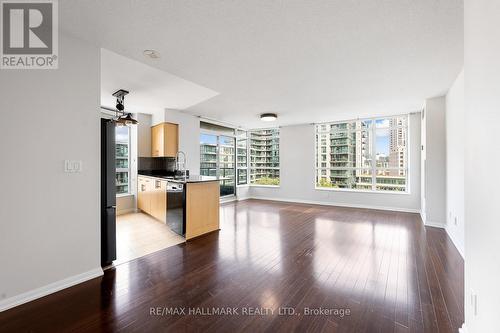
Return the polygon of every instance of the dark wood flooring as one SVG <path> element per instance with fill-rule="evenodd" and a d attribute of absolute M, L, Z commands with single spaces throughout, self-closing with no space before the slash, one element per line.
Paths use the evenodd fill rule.
<path fill-rule="evenodd" d="M 419 216 L 415 214 L 251 200 L 241 202 L 224 204 L 221 209 L 221 231 L 146 256 L 107 270 L 104 276 L 4 312 L 0 314 L 0 332 L 59 332 L 68 331 L 91 332 L 105 331 L 176 332 L 188 331 L 209 332 L 277 332 L 456 332 L 463 322 L 463 260 L 443 230 L 422 226 Z M 306 316 L 306 309 L 333 309 L 330 313 Z M 186 315 L 167 313 L 177 308 L 186 310 Z M 227 315 L 207 313 L 226 310 Z M 236 308 L 232 315 L 226 307 Z M 190 310 L 205 313 L 189 314 Z M 259 309 L 261 314 L 249 315 Z"/>

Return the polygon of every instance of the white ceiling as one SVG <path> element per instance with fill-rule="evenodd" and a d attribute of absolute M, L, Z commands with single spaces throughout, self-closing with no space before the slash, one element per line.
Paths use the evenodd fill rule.
<path fill-rule="evenodd" d="M 124 89 L 130 91 L 130 94 L 125 97 L 125 103 L 126 111 L 159 114 L 166 108 L 183 110 L 217 95 L 217 92 L 211 90 L 145 64 L 117 54 L 102 48 L 101 53 L 101 105 L 115 108 L 116 98 L 111 95 L 119 89 Z"/>
<path fill-rule="evenodd" d="M 186 112 L 218 119 L 247 127 L 263 126 L 257 116 L 263 112 L 278 112 L 280 125 L 324 121 L 345 118 L 409 112 L 420 109 L 425 98 L 445 94 L 463 65 L 463 0 L 350 0 L 301 0 L 231 0 L 221 1 L 199 0 L 185 1 L 150 0 L 146 2 L 129 0 L 76 0 L 59 2 L 61 29 L 68 33 L 218 92 L 217 96 L 187 108 Z M 146 59 L 142 54 L 143 49 L 155 49 L 161 53 L 161 60 Z"/>

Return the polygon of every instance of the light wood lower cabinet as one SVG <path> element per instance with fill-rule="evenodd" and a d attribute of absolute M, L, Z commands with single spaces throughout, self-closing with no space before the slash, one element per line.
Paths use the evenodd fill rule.
<path fill-rule="evenodd" d="M 144 177 L 138 177 L 138 209 L 149 214 L 151 210 L 151 206 L 150 193 L 152 189 L 151 185 L 152 181 L 150 178 Z"/>
<path fill-rule="evenodd" d="M 166 181 L 147 177 L 138 177 L 138 200 L 137 198 L 138 209 L 148 214 L 165 223 L 166 221 L 166 210 L 167 206 L 166 202 L 167 198 L 166 191 L 167 183 Z"/>
<path fill-rule="evenodd" d="M 151 194 L 151 210 L 150 215 L 161 221 L 165 223 L 166 221 L 167 197 L 166 190 L 166 181 L 160 180 L 154 180 L 154 189 Z"/>
<path fill-rule="evenodd" d="M 186 234 L 185 236 L 187 240 L 219 229 L 219 200 L 220 186 L 218 181 L 211 182 L 191 183 L 186 184 Z"/>

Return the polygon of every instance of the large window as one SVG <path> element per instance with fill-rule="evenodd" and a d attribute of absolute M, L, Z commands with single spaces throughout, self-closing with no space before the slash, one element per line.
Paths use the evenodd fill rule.
<path fill-rule="evenodd" d="M 130 139 L 130 130 L 128 126 L 120 126 L 116 127 L 115 136 L 115 146 L 116 152 L 115 156 L 116 160 L 116 195 L 129 193 L 130 185 L 129 187 L 130 163 L 130 151 L 129 147 Z"/>
<path fill-rule="evenodd" d="M 238 130 L 236 131 L 237 151 L 237 185 L 244 185 L 248 183 L 248 144 L 247 131 Z"/>
<path fill-rule="evenodd" d="M 280 181 L 279 148 L 279 129 L 267 129 L 263 130 L 253 130 L 249 132 L 250 144 L 250 184 L 257 185 L 279 185 Z"/>
<path fill-rule="evenodd" d="M 407 144 L 408 132 L 408 116 L 394 116 L 392 117 L 348 121 L 316 125 L 316 188 L 322 188 L 402 192 L 407 192 L 408 188 Z"/>
<path fill-rule="evenodd" d="M 236 160 L 235 133 L 234 129 L 204 122 L 200 122 L 200 126 L 202 130 L 200 137 L 200 175 L 215 176 L 220 177 L 220 196 L 230 196 L 235 194 L 236 188 Z"/>

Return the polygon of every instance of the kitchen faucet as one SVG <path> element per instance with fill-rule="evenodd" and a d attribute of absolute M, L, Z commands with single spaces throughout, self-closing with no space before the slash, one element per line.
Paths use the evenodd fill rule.
<path fill-rule="evenodd" d="M 182 154 L 183 156 L 182 164 L 183 168 L 183 174 L 184 180 L 185 182 L 187 177 L 186 174 L 186 165 L 187 161 L 186 154 L 182 151 L 178 151 L 175 158 L 176 160 L 176 170 L 179 170 L 180 168 L 179 155 Z"/>

